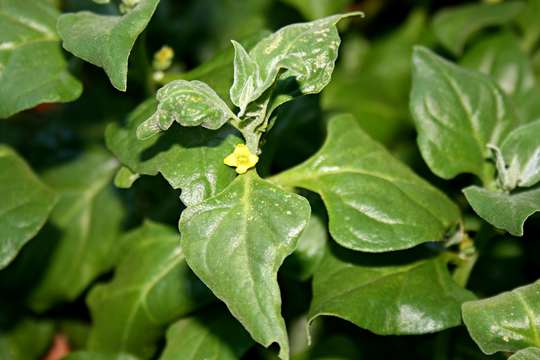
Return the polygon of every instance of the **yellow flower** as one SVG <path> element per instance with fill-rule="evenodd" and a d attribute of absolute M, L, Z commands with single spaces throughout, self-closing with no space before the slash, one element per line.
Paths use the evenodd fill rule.
<path fill-rule="evenodd" d="M 154 54 L 153 66 L 156 70 L 160 70 L 162 71 L 167 69 L 171 66 L 173 58 L 174 58 L 174 51 L 171 47 L 167 46 L 163 46 L 159 51 Z"/>
<path fill-rule="evenodd" d="M 236 167 L 236 172 L 239 174 L 243 174 L 247 172 L 247 170 L 255 166 L 259 159 L 257 155 L 252 154 L 248 148 L 245 144 L 237 144 L 233 152 L 224 159 L 224 164 L 232 167 Z"/>

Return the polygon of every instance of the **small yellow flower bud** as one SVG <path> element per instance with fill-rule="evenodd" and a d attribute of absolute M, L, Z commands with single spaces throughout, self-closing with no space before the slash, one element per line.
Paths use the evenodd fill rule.
<path fill-rule="evenodd" d="M 162 71 L 167 69 L 171 66 L 173 58 L 174 58 L 174 51 L 171 47 L 167 46 L 163 46 L 159 51 L 154 54 L 153 65 L 154 69 Z"/>
<path fill-rule="evenodd" d="M 244 144 L 237 144 L 233 152 L 224 159 L 224 164 L 232 167 L 236 167 L 236 172 L 239 174 L 243 174 L 247 172 L 247 170 L 255 166 L 258 161 L 258 156 L 251 153 L 248 147 Z"/>

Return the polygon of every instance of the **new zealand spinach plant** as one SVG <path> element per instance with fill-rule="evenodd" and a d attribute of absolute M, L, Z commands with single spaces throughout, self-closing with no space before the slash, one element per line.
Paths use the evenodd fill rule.
<path fill-rule="evenodd" d="M 540 211 L 540 29 L 540 0 L 492 2 L 445 5 L 435 1 L 271 0 L 0 0 L 0 119 L 0 190 L 0 360 L 29 360 L 376 359 L 540 359 L 540 223 L 535 213 Z"/>

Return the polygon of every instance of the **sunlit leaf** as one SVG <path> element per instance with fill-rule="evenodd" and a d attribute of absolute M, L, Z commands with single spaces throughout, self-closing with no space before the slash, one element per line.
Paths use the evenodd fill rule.
<path fill-rule="evenodd" d="M 104 69 L 114 87 L 122 91 L 126 91 L 127 85 L 128 57 L 137 38 L 146 27 L 160 0 L 142 0 L 132 10 L 121 16 L 98 15 L 87 11 L 62 15 L 58 20 L 58 31 L 62 39 L 64 48 L 78 57 Z"/>
<path fill-rule="evenodd" d="M 59 11 L 46 0 L 2 0 L 0 4 L 0 77 L 2 85 L 0 87 L 0 118 L 5 118 L 23 110 L 31 108 L 41 103 L 58 102 L 67 102 L 76 99 L 81 94 L 82 86 L 67 70 L 67 65 L 60 48 L 59 39 L 56 30 L 56 21 L 59 15 Z"/>
<path fill-rule="evenodd" d="M 291 254 L 296 247 L 298 239 L 309 219 L 310 209 L 308 201 L 300 196 L 286 192 L 262 179 L 253 170 L 238 177 L 221 193 L 185 210 L 182 214 L 179 225 L 181 234 L 181 242 L 188 264 L 202 281 L 213 291 L 215 295 L 226 303 L 231 312 L 244 326 L 255 340 L 266 347 L 275 342 L 280 346 L 280 357 L 284 359 L 288 358 L 288 343 L 284 320 L 281 316 L 281 299 L 277 279 L 277 272 L 285 257 Z"/>
<path fill-rule="evenodd" d="M 329 229 L 333 239 L 343 246 L 351 249 L 372 252 L 381 252 L 409 248 L 424 242 L 442 240 L 447 230 L 458 221 L 459 214 L 456 206 L 442 193 L 415 174 L 408 168 L 390 155 L 383 146 L 369 138 L 350 115 L 335 116 L 330 120 L 327 139 L 322 148 L 307 161 L 272 178 L 275 182 L 288 186 L 302 187 L 320 194 L 329 214 Z"/>
<path fill-rule="evenodd" d="M 513 352 L 529 347 L 540 347 L 540 281 L 535 283 L 517 288 L 490 298 L 463 303 L 463 319 L 471 336 L 485 354 L 492 354 L 498 351 Z"/>

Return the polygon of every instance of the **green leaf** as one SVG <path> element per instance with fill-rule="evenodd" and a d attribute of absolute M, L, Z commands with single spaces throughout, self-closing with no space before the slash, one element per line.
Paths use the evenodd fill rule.
<path fill-rule="evenodd" d="M 529 187 L 534 185 L 540 181 L 540 118 L 537 121 L 524 125 L 513 130 L 504 140 L 500 150 L 496 148 L 496 154 L 498 174 L 504 188 L 510 190 L 516 187 Z"/>
<path fill-rule="evenodd" d="M 19 320 L 17 324 L 12 327 L 8 327 L 4 328 L 0 325 L 0 358 L 8 360 L 20 360 L 39 359 L 47 350 L 50 345 L 54 332 L 54 324 L 48 321 L 28 319 Z"/>
<path fill-rule="evenodd" d="M 174 228 L 146 221 L 142 226 L 126 235 L 120 242 L 129 247 L 116 268 L 115 275 L 111 282 L 94 287 L 87 298 L 93 322 L 88 345 L 88 349 L 103 352 L 126 352 L 145 358 L 151 357 L 154 353 L 165 326 L 180 317 L 212 301 L 213 297 L 208 290 L 195 276 L 187 266 L 180 246 L 179 235 Z"/>
<path fill-rule="evenodd" d="M 226 309 L 219 308 L 205 311 L 197 316 L 182 319 L 173 324 L 167 331 L 167 344 L 159 359 L 162 360 L 195 360 L 204 359 L 209 360 L 213 359 L 218 360 L 233 360 L 240 359 L 249 348 L 254 344 L 248 333 L 242 327 L 229 313 Z"/>
<path fill-rule="evenodd" d="M 197 126 L 215 130 L 221 127 L 230 119 L 236 118 L 229 108 L 209 86 L 202 82 L 196 80 L 192 81 L 178 80 L 170 83 L 158 90 L 156 97 L 159 103 L 156 112 L 137 128 L 137 137 L 141 140 L 147 139 L 162 131 L 168 130 L 175 121 L 184 126 L 190 127 Z"/>
<path fill-rule="evenodd" d="M 442 256 L 426 259 L 417 259 L 409 253 L 377 254 L 364 254 L 347 250 L 334 246 L 326 252 L 325 258 L 315 273 L 313 281 L 313 298 L 309 313 L 310 321 L 322 315 L 339 317 L 377 334 L 384 335 L 424 334 L 438 331 L 461 324 L 460 306 L 462 302 L 474 299 L 474 294 L 462 288 L 453 281 Z"/>
<path fill-rule="evenodd" d="M 76 351 L 61 359 L 66 360 L 140 360 L 137 358 L 129 354 L 119 353 L 108 353 L 88 351 Z"/>
<path fill-rule="evenodd" d="M 210 86 L 228 105 L 232 105 L 229 98 L 229 90 L 233 82 L 233 72 L 230 68 L 233 66 L 235 53 L 234 48 L 228 47 L 212 58 L 193 69 L 187 72 L 179 74 L 174 74 L 174 80 L 180 79 L 187 80 L 199 80 L 204 82 Z M 259 41 L 271 32 L 261 30 L 244 37 L 240 42 L 246 49 L 250 49 Z M 238 6 L 238 4 L 230 3 L 229 6 Z M 165 80 L 167 80 L 167 74 L 165 74 Z"/>
<path fill-rule="evenodd" d="M 56 202 L 56 195 L 36 176 L 28 165 L 14 150 L 4 145 L 0 145 L 0 200 L 0 234 L 0 269 L 6 267 L 16 256 L 24 245 L 37 234 L 45 222 Z"/>
<path fill-rule="evenodd" d="M 344 11 L 348 5 L 352 4 L 352 0 L 281 0 L 284 2 L 298 9 L 306 19 L 313 20 Z"/>
<path fill-rule="evenodd" d="M 122 16 L 99 15 L 86 11 L 63 15 L 59 17 L 57 27 L 65 49 L 80 58 L 104 69 L 114 87 L 122 91 L 127 90 L 127 82 L 128 60 L 131 50 L 137 38 L 147 26 L 160 0 L 141 0 L 137 6 L 126 14 Z"/>
<path fill-rule="evenodd" d="M 280 358 L 288 359 L 288 343 L 285 324 L 280 312 L 281 301 L 277 278 L 277 272 L 284 259 L 294 251 L 299 237 L 307 223 L 310 215 L 310 208 L 307 200 L 297 195 L 288 193 L 266 181 L 259 178 L 254 170 L 238 177 L 221 193 L 183 211 L 180 221 L 181 242 L 188 264 L 202 281 L 213 291 L 216 296 L 225 302 L 232 313 L 244 326 L 256 341 L 267 347 L 275 341 L 280 347 Z"/>
<path fill-rule="evenodd" d="M 481 30 L 493 26 L 502 25 L 514 19 L 523 9 L 523 3 L 517 2 L 503 2 L 495 4 L 470 4 L 444 9 L 438 12 L 435 16 L 433 22 L 433 28 L 434 32 L 441 44 L 456 55 L 461 54 L 468 40 Z"/>
<path fill-rule="evenodd" d="M 498 351 L 513 352 L 532 346 L 540 348 L 540 280 L 530 285 L 519 287 L 511 291 L 502 293 L 496 296 L 485 299 L 467 302 L 463 304 L 462 309 L 464 322 L 470 334 L 484 353 L 492 354 Z"/>
<path fill-rule="evenodd" d="M 538 360 L 540 357 L 540 348 L 536 347 L 531 347 L 519 351 L 513 355 L 508 358 L 510 360 Z"/>
<path fill-rule="evenodd" d="M 464 189 L 463 191 L 469 203 L 476 213 L 485 220 L 497 228 L 503 229 L 515 236 L 523 236 L 523 224 L 528 217 L 540 210 L 540 187 L 514 193 L 509 193 L 489 190 L 476 186 L 471 186 Z"/>
<path fill-rule="evenodd" d="M 82 91 L 82 85 L 67 71 L 67 65 L 60 49 L 58 36 L 56 32 L 56 21 L 60 13 L 47 0 L 2 0 L 0 4 L 0 77 L 2 85 L 0 89 L 0 118 L 6 118 L 20 111 L 31 108 L 41 103 L 50 102 L 66 102 L 74 100 L 79 97 Z"/>
<path fill-rule="evenodd" d="M 488 174 L 491 165 L 485 161 L 491 156 L 488 145 L 499 145 L 503 138 L 515 125 L 517 121 L 510 103 L 506 96 L 489 77 L 481 73 L 463 68 L 447 61 L 426 48 L 416 46 L 413 56 L 413 83 L 410 100 L 410 107 L 418 133 L 418 143 L 423 157 L 432 171 L 441 178 L 449 179 L 461 173 L 472 173 L 488 183 Z"/>
<path fill-rule="evenodd" d="M 285 186 L 297 186 L 319 193 L 327 209 L 329 217 L 329 229 L 332 236 L 342 246 L 356 250 L 371 252 L 381 252 L 409 248 L 424 242 L 442 240 L 448 229 L 459 220 L 459 210 L 444 194 L 416 175 L 408 168 L 390 155 L 383 146 L 368 137 L 351 115 L 340 115 L 330 120 L 327 139 L 322 148 L 307 161 L 270 179 Z"/>
<path fill-rule="evenodd" d="M 516 110 L 522 122 L 527 122 L 540 118 L 540 105 L 538 105 L 538 98 L 540 98 L 540 93 L 537 87 L 532 65 L 526 54 L 520 49 L 518 39 L 510 32 L 504 32 L 499 34 L 489 37 L 475 44 L 465 55 L 459 62 L 464 66 L 481 72 L 491 76 L 505 93 L 511 97 Z"/>
<path fill-rule="evenodd" d="M 185 205 L 193 205 L 223 190 L 235 177 L 235 170 L 223 164 L 223 159 L 233 151 L 235 145 L 242 141 L 227 126 L 217 131 L 211 131 L 201 128 L 185 128 L 178 126 L 174 126 L 168 131 L 150 139 L 140 141 L 136 135 L 136 130 L 141 123 L 156 111 L 156 103 L 153 99 L 140 105 L 129 117 L 124 128 L 115 123 L 108 125 L 105 135 L 107 146 L 125 166 L 129 168 L 134 174 L 153 175 L 161 173 L 174 189 L 183 189 L 180 198 Z"/>
<path fill-rule="evenodd" d="M 510 32 L 501 32 L 503 33 L 488 37 L 476 43 L 463 57 L 460 62 L 463 66 L 471 68 L 492 76 L 500 87 L 507 94 L 514 98 L 518 98 L 532 89 L 535 83 L 534 73 L 528 57 L 520 48 L 518 44 L 518 39 Z"/>
<path fill-rule="evenodd" d="M 99 275 L 110 269 L 121 252 L 117 236 L 121 228 L 124 214 L 123 208 L 111 185 L 112 178 L 118 166 L 116 161 L 102 149 L 97 149 L 87 152 L 74 161 L 50 170 L 43 175 L 43 181 L 59 194 L 59 200 L 50 217 L 50 223 L 57 230 L 40 234 L 36 241 L 55 244 L 52 246 L 49 265 L 41 276 L 39 283 L 31 295 L 31 304 L 34 309 L 42 311 L 60 302 L 73 300 Z M 32 259 L 26 266 L 32 266 Z M 41 249 L 35 249 L 38 253 Z"/>
<path fill-rule="evenodd" d="M 249 103 L 257 99 L 273 84 L 281 70 L 287 70 L 279 77 L 283 79 L 294 77 L 298 83 L 300 92 L 304 94 L 318 93 L 327 85 L 331 78 L 338 52 L 340 40 L 336 25 L 342 18 L 356 15 L 360 13 L 351 13 L 349 14 L 335 15 L 311 22 L 288 25 L 275 32 L 262 40 L 247 53 L 240 44 L 235 43 L 234 82 L 230 90 L 231 101 L 240 108 L 240 114 L 244 113 Z"/>
<path fill-rule="evenodd" d="M 298 241 L 298 246 L 291 256 L 287 257 L 281 269 L 284 273 L 291 277 L 300 281 L 305 281 L 310 278 L 322 259 L 328 236 L 326 227 L 323 222 L 319 217 L 312 215 L 304 231 L 301 235 Z"/>

